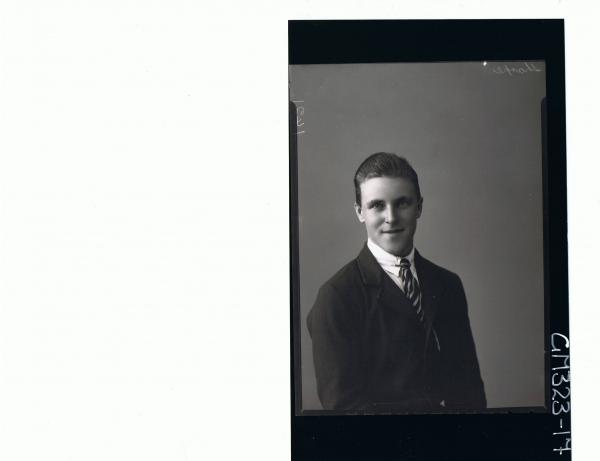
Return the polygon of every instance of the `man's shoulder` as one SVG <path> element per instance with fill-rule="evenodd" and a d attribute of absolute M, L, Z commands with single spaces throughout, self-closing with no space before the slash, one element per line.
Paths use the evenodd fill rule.
<path fill-rule="evenodd" d="M 354 259 L 346 264 L 325 282 L 321 285 L 312 309 L 307 319 L 309 331 L 314 322 L 336 322 L 341 321 L 346 322 L 353 318 L 353 314 L 360 315 L 360 309 L 362 305 L 360 300 L 364 299 L 365 292 L 361 277 L 357 259 Z"/>
<path fill-rule="evenodd" d="M 459 276 L 454 272 L 433 262 L 419 254 L 418 253 L 417 260 L 417 268 L 418 272 L 424 271 L 434 276 L 438 279 L 453 283 L 462 283 Z"/>
<path fill-rule="evenodd" d="M 362 285 L 362 280 L 360 270 L 358 264 L 358 258 L 355 258 L 343 266 L 322 285 L 321 289 L 333 289 L 339 292 L 346 292 L 350 290 L 355 290 L 357 286 Z"/>

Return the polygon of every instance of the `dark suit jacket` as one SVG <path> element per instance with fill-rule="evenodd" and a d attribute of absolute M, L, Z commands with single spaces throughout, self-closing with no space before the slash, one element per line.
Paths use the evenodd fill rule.
<path fill-rule="evenodd" d="M 467 302 L 460 278 L 455 274 L 430 262 L 415 251 L 415 265 L 421 290 L 425 318 L 423 324 L 418 321 L 416 312 L 398 287 L 383 270 L 365 244 L 357 258 L 345 266 L 322 286 L 307 321 L 312 340 L 318 393 L 324 409 L 365 413 L 423 412 L 450 409 L 485 409 L 486 401 L 467 311 Z"/>

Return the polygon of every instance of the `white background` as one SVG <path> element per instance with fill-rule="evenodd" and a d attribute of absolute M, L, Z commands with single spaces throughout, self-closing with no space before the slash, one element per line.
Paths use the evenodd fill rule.
<path fill-rule="evenodd" d="M 213 2 L 177 1 L 4 1 L 0 2 L 0 460 L 280 460 L 290 458 L 289 397 L 287 106 L 287 19 L 398 18 L 565 18 L 566 34 L 570 268 L 574 460 L 591 459 L 595 451 L 593 417 L 600 409 L 596 393 L 600 371 L 596 330 L 598 301 L 596 297 L 600 200 L 598 189 L 598 65 L 595 43 L 600 43 L 597 2 L 547 1 L 465 1 L 296 1 Z"/>

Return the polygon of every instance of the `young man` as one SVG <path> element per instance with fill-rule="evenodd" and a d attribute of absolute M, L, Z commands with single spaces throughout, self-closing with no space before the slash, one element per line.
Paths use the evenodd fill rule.
<path fill-rule="evenodd" d="M 363 413 L 386 413 L 481 409 L 487 406 L 467 311 L 467 302 L 460 278 L 455 274 L 423 258 L 413 246 L 413 240 L 423 205 L 417 174 L 404 158 L 388 153 L 376 153 L 367 158 L 359 167 L 354 178 L 356 199 L 355 208 L 359 221 L 365 224 L 368 240 L 357 258 L 345 266 L 322 286 L 307 321 L 312 340 L 318 393 L 324 409 Z"/>

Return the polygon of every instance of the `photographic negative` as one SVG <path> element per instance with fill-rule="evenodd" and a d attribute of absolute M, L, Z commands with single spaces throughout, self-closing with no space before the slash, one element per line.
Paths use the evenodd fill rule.
<path fill-rule="evenodd" d="M 570 453 L 566 216 L 564 129 L 564 68 L 562 21 L 290 21 L 290 170 L 292 386 L 292 454 L 302 460 L 324 453 L 334 454 L 327 459 L 370 459 L 375 446 L 380 459 L 396 459 L 402 453 L 417 459 L 432 459 L 461 440 L 476 448 L 482 460 L 509 454 L 497 446 L 527 447 L 527 452 Z M 552 339 L 563 338 L 560 348 L 552 345 Z"/>
<path fill-rule="evenodd" d="M 298 197 L 302 410 L 329 410 L 345 412 L 417 412 L 544 406 L 544 344 L 542 106 L 545 95 L 545 63 L 533 62 L 458 62 L 291 66 L 290 75 L 291 100 L 302 101 L 298 139 Z M 404 274 L 411 275 L 408 291 Z"/>

